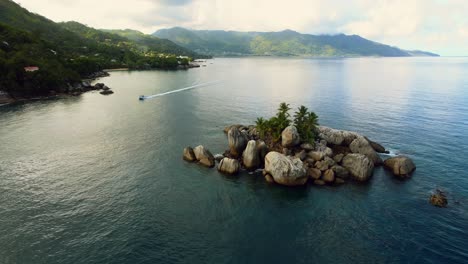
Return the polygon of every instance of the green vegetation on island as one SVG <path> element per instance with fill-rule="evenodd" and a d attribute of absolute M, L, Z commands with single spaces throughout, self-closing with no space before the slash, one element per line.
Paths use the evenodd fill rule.
<path fill-rule="evenodd" d="M 368 40 L 357 35 L 346 35 L 342 34 L 334 35 L 315 35 L 303 34 L 290 30 L 286 30 L 279 32 L 246 32 L 211 30 L 191 30 L 178 27 L 160 30 L 154 33 L 155 36 L 171 40 L 177 44 L 194 51 L 215 56 L 246 56 L 253 55 L 298 56 L 335 57 L 368 56 L 395 57 L 418 56 L 438 56 L 438 55 L 426 52 L 412 51 L 412 52 Z"/>
<path fill-rule="evenodd" d="M 275 146 L 281 143 L 280 141 L 282 132 L 290 125 L 294 125 L 303 143 L 309 143 L 314 144 L 317 135 L 318 117 L 314 112 L 309 112 L 308 108 L 304 106 L 300 106 L 294 114 L 292 121 L 291 116 L 289 112 L 291 109 L 289 105 L 284 102 L 280 104 L 276 115 L 268 119 L 261 117 L 257 118 L 256 123 L 256 127 L 259 138 L 265 141 L 270 148 L 275 148 Z"/>

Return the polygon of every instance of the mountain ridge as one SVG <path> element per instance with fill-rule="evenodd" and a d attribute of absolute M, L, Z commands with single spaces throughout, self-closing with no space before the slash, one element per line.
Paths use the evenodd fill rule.
<path fill-rule="evenodd" d="M 431 52 L 421 51 L 409 51 L 363 38 L 358 35 L 346 35 L 342 33 L 333 35 L 319 35 L 305 34 L 289 29 L 273 32 L 247 31 L 203 30 L 196 30 L 179 27 L 172 27 L 174 28 L 161 29 L 153 33 L 153 35 L 162 38 L 168 39 L 179 45 L 197 52 L 215 56 L 234 56 L 265 55 L 320 57 L 342 57 L 365 56 L 398 57 L 423 56 L 439 56 Z"/>

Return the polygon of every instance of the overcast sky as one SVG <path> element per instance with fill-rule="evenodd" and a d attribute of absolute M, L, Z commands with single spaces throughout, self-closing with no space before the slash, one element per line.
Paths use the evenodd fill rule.
<path fill-rule="evenodd" d="M 117 29 L 132 28 L 149 34 L 161 28 L 179 26 L 196 29 L 216 29 L 246 31 L 279 31 L 289 28 L 303 33 L 320 34 L 333 34 L 337 33 L 356 34 L 372 40 L 406 49 L 422 49 L 449 56 L 460 55 L 468 55 L 468 0 L 289 0 L 285 1 L 273 0 L 134 0 L 130 1 L 114 0 L 15 0 L 31 11 L 47 17 L 55 21 L 65 21 L 74 20 L 96 28 Z"/>

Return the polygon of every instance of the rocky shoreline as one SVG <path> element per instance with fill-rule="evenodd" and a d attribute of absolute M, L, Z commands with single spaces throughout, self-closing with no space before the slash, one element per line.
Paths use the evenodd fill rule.
<path fill-rule="evenodd" d="M 14 96 L 5 92 L 0 91 L 0 105 L 6 105 L 20 102 L 24 102 L 40 100 L 49 99 L 60 97 L 73 96 L 78 96 L 84 93 L 91 91 L 100 91 L 100 94 L 105 95 L 109 95 L 114 93 L 109 87 L 102 83 L 96 83 L 95 85 L 91 85 L 91 81 L 95 80 L 99 78 L 110 76 L 108 72 L 104 71 L 100 71 L 92 74 L 88 76 L 81 81 L 73 83 L 67 83 L 66 87 L 58 90 L 51 90 L 48 95 L 38 96 L 34 97 Z"/>
<path fill-rule="evenodd" d="M 195 162 L 213 169 L 218 161 L 217 170 L 223 174 L 236 175 L 242 170 L 251 171 L 261 170 L 263 176 L 267 182 L 288 186 L 301 186 L 309 182 L 315 185 L 339 185 L 350 181 L 359 182 L 367 182 L 372 177 L 374 168 L 382 165 L 396 177 L 402 179 L 409 178 L 416 168 L 415 164 L 409 157 L 403 156 L 392 157 L 383 161 L 379 153 L 389 153 L 383 146 L 356 132 L 339 130 L 323 126 L 317 127 L 318 137 L 314 144 L 302 142 L 295 126 L 288 126 L 281 134 L 281 150 L 276 146 L 266 144 L 260 137 L 255 126 L 232 125 L 225 128 L 224 131 L 227 135 L 229 149 L 222 154 L 213 155 L 205 146 L 198 146 L 194 148 L 186 147 L 183 152 L 183 159 L 189 162 Z"/>

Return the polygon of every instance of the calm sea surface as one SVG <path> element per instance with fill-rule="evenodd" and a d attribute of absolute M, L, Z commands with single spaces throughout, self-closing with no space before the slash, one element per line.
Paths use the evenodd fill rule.
<path fill-rule="evenodd" d="M 114 89 L 116 94 L 106 97 L 94 92 L 77 97 L 0 107 L 0 263 L 52 264 L 57 263 L 371 263 L 468 263 L 468 58 L 389 58 L 311 59 L 244 58 L 240 59 L 217 59 L 207 62 L 207 67 L 185 71 L 112 72 L 110 77 L 101 80 Z M 318 114 L 322 125 L 358 131 L 383 144 L 393 152 L 408 155 L 414 159 L 418 169 L 410 180 L 399 181 L 379 167 L 368 184 L 349 183 L 339 187 L 321 187 L 287 188 L 267 184 L 260 175 L 241 174 L 237 177 L 222 176 L 214 170 L 183 162 L 181 156 L 184 146 L 203 144 L 214 153 L 220 153 L 228 146 L 222 127 L 235 123 L 252 124 L 257 116 L 271 116 L 282 100 L 296 107 L 304 104 Z M 431 206 L 427 199 L 436 187 L 445 190 L 449 196 L 449 208 L 442 209 Z M 177 93 L 140 102 L 137 96 L 155 94 L 218 80 L 218 84 Z"/>

